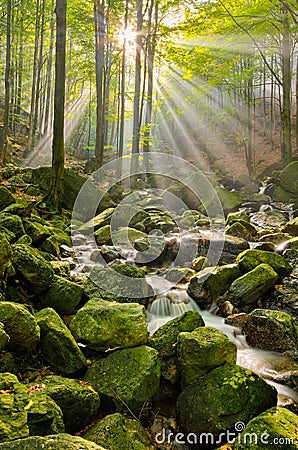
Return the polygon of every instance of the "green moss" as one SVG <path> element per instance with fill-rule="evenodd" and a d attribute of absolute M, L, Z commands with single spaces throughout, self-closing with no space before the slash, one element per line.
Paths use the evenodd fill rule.
<path fill-rule="evenodd" d="M 284 258 L 280 255 L 272 252 L 265 251 L 252 249 L 248 249 L 239 254 L 236 260 L 239 264 L 240 268 L 245 272 L 251 271 L 255 268 L 260 264 L 267 264 L 271 266 L 281 279 L 282 278 L 288 276 L 292 271 L 292 267 L 290 263 Z"/>
<path fill-rule="evenodd" d="M 83 287 L 77 284 L 58 276 L 54 275 L 53 280 L 52 278 L 51 288 L 43 294 L 40 301 L 43 307 L 50 307 L 60 314 L 72 314 L 80 303 L 83 293 Z"/>
<path fill-rule="evenodd" d="M 21 237 L 21 236 L 25 234 L 25 229 L 24 229 L 22 221 L 20 217 L 16 215 L 13 215 L 4 213 L 0 213 L 0 227 L 2 227 L 6 228 L 10 231 L 13 232 L 17 239 Z"/>
<path fill-rule="evenodd" d="M 78 436 L 73 436 L 62 433 L 64 434 L 51 435 L 44 437 L 35 436 L 24 439 L 18 439 L 14 441 L 0 444 L 0 450 L 63 450 L 105 450 L 104 448 L 96 444 L 86 440 Z"/>

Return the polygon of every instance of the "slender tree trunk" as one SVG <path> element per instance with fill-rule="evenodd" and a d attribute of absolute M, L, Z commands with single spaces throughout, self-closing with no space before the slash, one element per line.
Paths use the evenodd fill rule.
<path fill-rule="evenodd" d="M 64 185 L 63 181 L 64 177 L 64 118 L 65 96 L 65 69 L 66 37 L 66 0 L 56 0 L 56 50 L 55 73 L 54 113 L 53 137 L 52 152 L 52 161 L 51 184 L 48 196 L 49 200 L 49 204 L 53 205 L 54 209 L 57 210 L 61 208 L 61 201 L 63 193 Z"/>
<path fill-rule="evenodd" d="M 105 34 L 104 11 L 105 6 L 104 1 L 95 0 L 94 7 L 95 31 L 96 62 L 96 90 L 97 94 L 96 123 L 96 141 L 95 152 L 96 168 L 100 168 L 103 164 L 104 146 L 104 119 L 105 115 L 104 108 L 104 56 Z"/>
<path fill-rule="evenodd" d="M 47 63 L 46 84 L 46 91 L 45 110 L 44 114 L 45 118 L 43 132 L 45 134 L 49 133 L 49 128 L 51 123 L 50 116 L 51 116 L 50 112 L 50 108 L 52 91 L 52 72 L 53 58 L 54 36 L 55 27 L 54 12 L 55 0 L 52 0 L 52 7 L 51 5 L 52 11 L 51 15 L 50 36 L 50 41 L 48 59 Z"/>
<path fill-rule="evenodd" d="M 132 149 L 132 153 L 135 154 L 139 153 L 140 126 L 140 99 L 141 77 L 141 54 L 142 38 L 141 34 L 142 30 L 142 23 L 143 19 L 142 10 L 142 0 L 137 0 L 137 31 L 136 44 L 135 67 L 135 86 L 134 93 L 133 116 L 133 130 Z"/>
<path fill-rule="evenodd" d="M 298 153 L 298 56 L 297 54 L 296 61 L 296 92 L 295 96 L 296 104 L 296 121 L 295 125 L 296 131 L 296 153 Z"/>
<path fill-rule="evenodd" d="M 8 146 L 8 134 L 9 116 L 10 94 L 10 77 L 11 55 L 11 13 L 12 5 L 11 0 L 7 0 L 7 10 L 6 33 L 6 56 L 5 79 L 5 89 L 4 112 L 3 124 L 2 147 L 0 159 L 0 162 L 4 164 L 6 163 L 7 154 Z"/>
<path fill-rule="evenodd" d="M 15 112 L 18 117 L 20 116 L 21 108 L 22 91 L 23 81 L 23 57 L 24 35 L 23 37 L 24 29 L 24 24 L 23 17 L 21 17 L 20 20 L 20 37 L 19 46 L 18 73 L 17 90 L 16 101 L 16 105 Z"/>
<path fill-rule="evenodd" d="M 31 100 L 30 112 L 29 127 L 27 147 L 27 154 L 33 150 L 34 132 L 35 105 L 36 99 L 36 90 L 37 86 L 36 86 L 38 66 L 38 52 L 39 48 L 40 28 L 40 0 L 36 0 L 36 11 L 35 34 L 34 54 L 33 61 L 33 70 L 32 81 Z"/>
<path fill-rule="evenodd" d="M 282 39 L 282 110 L 281 114 L 282 130 L 281 157 L 285 164 L 289 163 L 292 159 L 291 127 L 291 40 L 290 35 L 288 17 L 288 13 L 286 9 L 284 12 L 284 29 Z"/>

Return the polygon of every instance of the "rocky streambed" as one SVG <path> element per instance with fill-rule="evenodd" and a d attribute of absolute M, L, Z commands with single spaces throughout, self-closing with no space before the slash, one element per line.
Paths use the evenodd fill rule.
<path fill-rule="evenodd" d="M 6 174 L 0 193 L 0 449 L 52 448 L 81 449 L 148 449 L 188 448 L 191 444 L 198 448 L 250 448 L 245 439 L 245 431 L 262 437 L 265 431 L 277 448 L 297 448 L 296 384 L 298 371 L 297 354 L 298 330 L 296 321 L 297 299 L 298 220 L 290 215 L 280 202 L 260 209 L 264 197 L 236 203 L 235 194 L 220 188 L 226 218 L 207 217 L 203 208 L 181 210 L 171 214 L 162 207 L 162 194 L 155 195 L 144 187 L 135 193 L 131 204 L 120 203 L 125 196 L 120 186 L 109 193 L 94 218 L 76 215 L 71 219 L 69 212 L 53 216 L 39 205 L 35 209 L 36 197 L 42 193 L 44 178 L 48 172 L 44 169 Z M 69 174 L 72 197 L 65 195 L 66 206 L 71 208 L 75 200 L 75 185 L 79 190 L 84 182 Z M 127 218 L 126 225 L 115 221 L 115 217 Z M 259 441 L 254 448 L 264 448 L 269 444 Z M 291 201 L 298 197 L 291 186 Z"/>

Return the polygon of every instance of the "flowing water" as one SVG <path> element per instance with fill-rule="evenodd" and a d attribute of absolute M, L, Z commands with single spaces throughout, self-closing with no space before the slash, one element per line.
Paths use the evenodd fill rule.
<path fill-rule="evenodd" d="M 169 283 L 169 289 L 165 292 L 168 282 L 161 277 L 156 277 L 153 272 L 152 274 L 147 275 L 147 280 L 157 294 L 154 299 L 148 306 L 146 314 L 149 334 L 153 334 L 156 330 L 170 320 L 181 315 L 185 312 L 191 310 L 199 312 L 202 316 L 206 326 L 211 326 L 220 330 L 228 336 L 230 340 L 236 344 L 237 348 L 237 364 L 245 368 L 249 369 L 263 377 L 269 383 L 276 387 L 278 394 L 278 404 L 282 405 L 292 402 L 298 403 L 298 394 L 286 385 L 281 383 L 291 374 L 298 374 L 298 363 L 293 362 L 291 359 L 279 353 L 252 348 L 247 343 L 245 337 L 238 328 L 225 324 L 224 319 L 209 311 L 200 309 L 196 303 L 186 292 L 187 285 L 178 285 L 173 289 Z M 99 251 L 94 248 L 94 242 L 86 239 L 84 235 L 78 235 L 78 241 L 75 247 L 75 253 L 74 258 L 76 263 L 76 267 L 72 273 L 84 273 L 88 275 L 91 269 L 98 263 L 94 257 L 94 252 Z M 120 262 L 133 263 L 134 255 L 126 254 L 122 249 Z"/>

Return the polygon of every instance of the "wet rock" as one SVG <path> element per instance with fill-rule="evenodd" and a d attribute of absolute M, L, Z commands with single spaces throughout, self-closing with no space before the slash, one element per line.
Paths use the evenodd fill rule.
<path fill-rule="evenodd" d="M 25 230 L 21 219 L 19 216 L 4 213 L 0 213 L 0 227 L 2 227 L 6 228 L 10 231 L 13 232 L 17 239 L 21 237 L 21 236 L 25 234 Z"/>
<path fill-rule="evenodd" d="M 51 235 L 55 238 L 59 245 L 66 245 L 70 247 L 72 246 L 72 242 L 70 237 L 65 231 L 60 228 L 56 227 L 58 226 L 52 227 L 54 226 L 48 226 L 47 229 Z"/>
<path fill-rule="evenodd" d="M 237 255 L 244 250 L 249 249 L 249 245 L 247 240 L 238 237 L 226 235 L 222 235 L 206 234 L 199 243 L 198 247 L 198 251 L 199 255 L 203 256 L 207 256 L 211 264 L 215 265 L 219 263 L 233 263 L 235 260 Z M 209 246 L 212 241 L 212 248 Z"/>
<path fill-rule="evenodd" d="M 294 236 L 298 236 L 298 217 L 297 217 L 287 222 L 283 227 L 282 225 L 281 231 L 285 233 L 289 233 L 289 234 Z"/>
<path fill-rule="evenodd" d="M 157 392 L 159 387 L 160 371 L 160 363 L 158 353 L 155 349 L 145 346 L 140 346 L 114 352 L 107 357 L 95 362 L 87 372 L 85 380 L 91 383 L 100 395 L 104 397 L 108 405 L 113 406 L 117 412 L 127 411 L 127 405 L 134 414 L 138 414 L 144 406 Z"/>
<path fill-rule="evenodd" d="M 261 264 L 266 264 L 272 267 L 273 269 L 278 275 L 281 278 L 288 276 L 292 271 L 292 267 L 290 263 L 284 258 L 278 254 L 266 251 L 251 249 L 253 250 L 247 250 L 239 254 L 236 260 L 239 264 L 241 271 L 248 272 L 254 269 Z"/>
<path fill-rule="evenodd" d="M 86 343 L 89 347 L 102 350 L 116 347 L 123 348 L 145 344 L 147 339 L 147 330 L 145 312 L 144 306 L 134 303 L 123 304 L 116 302 L 111 302 L 98 298 L 91 298 L 76 314 L 71 323 L 70 328 L 76 340 Z"/>
<path fill-rule="evenodd" d="M 100 252 L 105 261 L 108 263 L 117 259 L 121 258 L 121 255 L 116 248 L 112 246 L 102 245 L 100 249 Z M 91 255 L 90 258 L 92 261 Z M 96 252 L 96 250 L 93 251 Z M 96 257 L 95 261 L 97 259 Z"/>
<path fill-rule="evenodd" d="M 157 209 L 150 209 L 146 211 L 149 212 L 149 217 L 146 218 L 143 222 L 144 225 L 146 229 L 146 232 L 149 233 L 154 230 L 159 230 L 163 232 L 163 233 L 167 233 L 172 230 L 177 226 L 171 215 L 168 212 Z"/>
<path fill-rule="evenodd" d="M 298 419 L 296 414 L 282 407 L 274 407 L 271 408 L 249 421 L 245 429 L 241 435 L 232 446 L 233 449 L 250 450 L 252 449 L 252 441 L 246 437 L 251 436 L 253 437 L 253 442 L 255 442 L 254 437 L 258 437 L 257 446 L 258 450 L 267 450 L 270 443 L 275 442 L 274 449 L 279 450 L 293 450 L 297 449 L 298 433 Z"/>
<path fill-rule="evenodd" d="M 63 413 L 63 418 L 66 432 L 73 433 L 80 431 L 94 420 L 97 415 L 100 403 L 99 394 L 89 385 L 80 381 L 53 375 L 53 376 L 45 376 L 40 384 L 32 383 L 28 386 L 32 391 L 36 390 L 45 394 L 54 400 L 61 409 Z"/>
<path fill-rule="evenodd" d="M 43 225 L 33 220 L 29 219 L 24 219 L 23 222 L 26 233 L 32 238 L 33 245 L 37 245 L 44 241 L 46 238 L 50 236 L 50 233 L 48 229 Z"/>
<path fill-rule="evenodd" d="M 96 231 L 105 226 L 110 224 L 111 218 L 114 212 L 115 208 L 108 208 L 84 224 L 79 227 L 78 231 L 82 232 L 81 233 L 93 231 L 93 230 Z"/>
<path fill-rule="evenodd" d="M 184 283 L 190 280 L 190 279 L 194 274 L 195 276 L 195 271 L 191 269 L 185 268 L 173 268 L 166 272 L 166 280 L 170 281 L 172 283 Z"/>
<path fill-rule="evenodd" d="M 254 303 L 258 299 L 270 289 L 278 281 L 278 274 L 267 264 L 260 264 L 254 269 L 234 281 L 230 286 L 227 292 L 223 297 L 221 301 L 228 300 L 235 306 L 242 306 Z"/>
<path fill-rule="evenodd" d="M 5 186 L 1 185 L 0 186 L 0 211 L 1 211 L 7 207 L 15 202 L 15 200 L 12 194 Z"/>
<path fill-rule="evenodd" d="M 51 265 L 46 261 L 41 253 L 36 249 L 24 244 L 17 244 L 13 246 L 13 263 L 17 271 L 17 273 L 33 292 L 37 294 L 42 292 L 49 288 L 54 274 Z"/>
<path fill-rule="evenodd" d="M 182 332 L 178 335 L 177 342 L 177 347 L 178 365 L 182 380 L 182 384 L 184 387 L 197 381 L 201 376 L 226 363 L 236 363 L 237 353 L 236 345 L 230 341 L 228 337 L 222 332 L 212 327 L 202 327 L 196 329 L 191 332 Z"/>
<path fill-rule="evenodd" d="M 266 350 L 270 350 L 280 352 L 290 351 L 295 353 L 298 340 L 298 331 L 297 326 L 290 315 L 282 311 L 259 309 L 255 309 L 249 316 L 246 322 L 245 322 L 243 330 L 246 336 L 247 342 L 254 347 L 260 348 Z"/>
<path fill-rule="evenodd" d="M 0 322 L 3 323 L 5 332 L 10 338 L 7 348 L 19 355 L 30 353 L 34 351 L 40 338 L 40 329 L 33 315 L 31 315 L 25 306 L 11 302 L 0 302 Z"/>
<path fill-rule="evenodd" d="M 54 275 L 52 280 L 50 289 L 43 293 L 40 298 L 40 302 L 43 307 L 50 307 L 60 314 L 72 314 L 81 301 L 83 293 L 83 287 L 64 278 Z"/>
<path fill-rule="evenodd" d="M 88 430 L 83 436 L 87 439 L 96 443 L 103 445 L 110 450 L 122 450 L 126 449 L 133 450 L 153 450 L 149 436 L 139 421 L 125 417 L 125 416 L 119 413 L 108 415 L 99 421 Z"/>
<path fill-rule="evenodd" d="M 277 399 L 277 394 L 275 388 L 269 385 L 260 377 L 249 370 L 245 369 L 233 364 L 226 364 L 217 368 L 203 376 L 193 384 L 184 389 L 178 398 L 177 403 L 178 416 L 181 428 L 184 432 L 191 433 L 212 433 L 216 436 L 232 427 L 240 421 L 245 423 L 254 417 L 267 409 L 276 405 Z"/>
<path fill-rule="evenodd" d="M 224 211 L 232 211 L 241 206 L 242 201 L 241 194 L 237 192 L 233 192 L 229 191 L 223 187 L 218 187 L 215 189 L 221 203 L 222 207 Z"/>
<path fill-rule="evenodd" d="M 75 375 L 84 372 L 87 366 L 86 359 L 77 344 L 74 338 L 58 314 L 51 308 L 45 308 L 37 313 L 35 317 L 41 330 L 41 347 L 45 358 L 52 370 L 67 376 Z"/>
<path fill-rule="evenodd" d="M 6 333 L 4 328 L 4 324 L 0 322 L 0 353 L 2 353 L 5 348 L 7 343 L 8 343 L 10 338 L 9 337 L 7 333 Z"/>
<path fill-rule="evenodd" d="M 229 325 L 243 329 L 244 326 L 248 318 L 248 314 L 243 313 L 239 313 L 237 314 L 233 314 L 229 316 L 225 319 L 225 323 Z"/>
<path fill-rule="evenodd" d="M 120 264 L 113 266 L 113 268 L 94 267 L 84 285 L 84 291 L 86 296 L 90 298 L 95 297 L 100 297 L 106 300 L 113 301 L 117 301 L 121 303 L 137 302 L 145 306 L 154 294 L 153 290 L 146 280 L 144 271 L 129 264 Z"/>
<path fill-rule="evenodd" d="M 44 437 L 35 436 L 24 439 L 17 439 L 17 440 L 0 444 L 0 450 L 41 450 L 39 449 L 48 450 L 105 450 L 104 448 L 82 438 L 77 436 L 72 436 L 67 434 L 61 433 L 63 434 L 51 435 Z"/>
<path fill-rule="evenodd" d="M 190 332 L 199 327 L 204 327 L 204 322 L 202 317 L 198 312 L 192 311 L 188 311 L 182 315 L 168 322 L 162 326 L 150 337 L 148 345 L 156 349 L 159 353 L 161 364 L 161 372 L 164 378 L 174 384 L 180 378 L 177 366 L 177 355 L 176 351 L 177 345 L 177 339 L 180 332 Z"/>
<path fill-rule="evenodd" d="M 44 252 L 48 253 L 55 256 L 58 256 L 60 253 L 59 243 L 55 236 L 50 236 L 44 241 L 43 241 L 39 247 L 40 250 Z"/>
<path fill-rule="evenodd" d="M 254 213 L 250 217 L 251 223 L 256 226 L 260 228 L 272 228 L 273 230 L 280 231 L 280 227 L 287 222 L 286 214 L 280 211 L 273 210 L 269 210 L 269 211 L 262 212 L 264 211 Z"/>
<path fill-rule="evenodd" d="M 249 215 L 244 212 L 240 212 L 238 211 L 227 214 L 226 225 L 231 225 L 236 222 L 243 221 L 250 223 Z"/>
<path fill-rule="evenodd" d="M 28 398 L 28 402 L 24 408 L 27 413 L 27 421 L 29 429 L 29 434 L 35 436 L 45 436 L 51 434 L 63 433 L 64 431 L 63 415 L 61 410 L 57 404 L 47 395 L 39 393 L 34 393 L 30 392 Z"/>
<path fill-rule="evenodd" d="M 96 231 L 94 234 L 96 241 L 97 244 L 101 246 L 101 245 L 105 245 L 111 242 L 111 229 L 110 225 L 105 225 Z"/>
<path fill-rule="evenodd" d="M 188 288 L 188 294 L 200 305 L 206 307 L 219 298 L 229 287 L 234 280 L 240 276 L 240 271 L 238 266 L 234 264 L 225 265 L 226 266 L 209 267 L 202 270 L 191 278 Z"/>
<path fill-rule="evenodd" d="M 269 242 L 275 244 L 280 244 L 291 238 L 291 236 L 285 233 L 279 232 L 275 232 L 277 233 L 273 233 L 265 234 L 259 237 L 259 242 Z"/>

